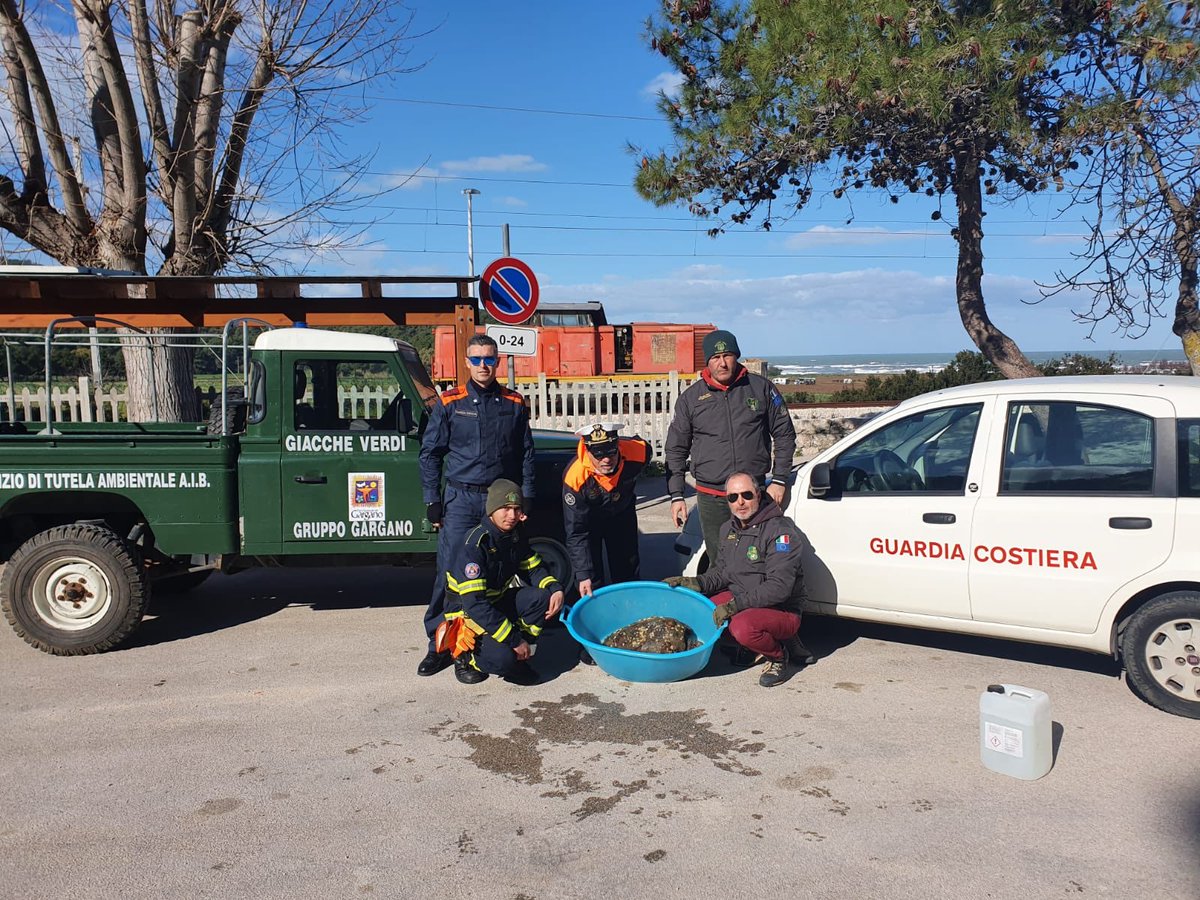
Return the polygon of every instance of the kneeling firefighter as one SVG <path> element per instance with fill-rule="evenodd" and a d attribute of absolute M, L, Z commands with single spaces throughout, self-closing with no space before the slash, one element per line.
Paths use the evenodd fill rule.
<path fill-rule="evenodd" d="M 492 673 L 521 684 L 533 684 L 539 679 L 528 663 L 545 622 L 559 613 L 564 602 L 564 590 L 531 548 L 520 527 L 527 517 L 522 511 L 524 500 L 519 486 L 505 478 L 492 482 L 487 493 L 485 518 L 467 534 L 466 539 L 453 550 L 451 565 L 446 574 L 447 598 L 446 622 L 437 630 L 438 652 L 450 651 L 455 659 L 457 680 L 470 684 L 478 683 Z M 513 582 L 516 574 L 522 581 Z"/>

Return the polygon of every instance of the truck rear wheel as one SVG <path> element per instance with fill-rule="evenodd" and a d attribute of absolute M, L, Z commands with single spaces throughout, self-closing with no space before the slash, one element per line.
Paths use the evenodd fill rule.
<path fill-rule="evenodd" d="M 1200 593 L 1181 591 L 1166 594 L 1148 602 L 1135 612 L 1126 625 L 1121 638 L 1121 650 L 1129 685 L 1138 696 L 1155 707 L 1176 715 L 1200 719 Z"/>
<path fill-rule="evenodd" d="M 112 648 L 128 637 L 143 617 L 148 597 L 143 570 L 131 549 L 110 529 L 90 524 L 75 524 L 52 528 L 34 536 L 18 548 L 6 566 L 0 586 L 0 604 L 10 625 L 26 642 L 47 653 L 66 656 L 96 653 Z"/>

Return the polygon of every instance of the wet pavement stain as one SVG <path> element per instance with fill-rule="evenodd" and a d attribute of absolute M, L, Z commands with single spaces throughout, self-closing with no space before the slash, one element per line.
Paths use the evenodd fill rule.
<path fill-rule="evenodd" d="M 864 686 L 863 684 L 850 682 L 837 682 L 832 686 L 836 689 L 845 690 L 852 693 L 861 693 Z"/>
<path fill-rule="evenodd" d="M 649 862 L 654 863 L 659 861 L 667 855 L 665 850 L 657 849 L 644 855 L 644 859 Z"/>
<path fill-rule="evenodd" d="M 459 855 L 468 855 L 477 854 L 478 852 L 473 839 L 466 830 L 461 832 L 457 842 Z"/>
<path fill-rule="evenodd" d="M 646 780 L 640 779 L 623 786 L 618 782 L 614 782 L 614 786 L 620 789 L 614 794 L 607 797 L 588 797 L 578 809 L 571 812 L 580 821 L 596 814 L 610 811 L 623 799 L 648 788 L 649 784 Z"/>
<path fill-rule="evenodd" d="M 611 782 L 617 792 L 600 796 L 601 788 L 588 780 L 586 771 L 572 768 L 559 773 L 545 772 L 542 753 L 548 745 L 565 745 L 573 748 L 600 743 L 621 746 L 583 758 L 586 763 L 628 755 L 630 747 L 645 753 L 661 750 L 674 753 L 681 759 L 701 756 L 723 771 L 749 776 L 762 775 L 739 757 L 764 752 L 765 744 L 722 734 L 703 718 L 703 710 L 669 711 L 627 715 L 623 703 L 602 701 L 592 693 L 566 695 L 559 701 L 537 701 L 513 711 L 523 727 L 512 728 L 506 735 L 487 734 L 474 724 L 443 720 L 426 732 L 445 741 L 458 740 L 472 748 L 467 759 L 481 769 L 528 785 L 552 784 L 542 797 L 563 799 L 576 794 L 590 794 L 572 814 L 579 820 L 613 810 L 623 799 L 649 789 L 662 772 L 654 768 L 646 769 L 646 777 L 627 783 Z M 672 790 L 668 793 L 677 803 L 711 799 L 714 795 L 698 795 Z M 660 789 L 654 798 L 665 799 L 668 794 Z"/>
<path fill-rule="evenodd" d="M 624 704 L 602 701 L 592 693 L 566 695 L 559 701 L 535 701 L 527 708 L 515 711 L 524 726 L 535 731 L 542 741 L 564 744 L 583 744 L 600 742 L 638 747 L 657 742 L 682 754 L 695 754 L 711 760 L 718 768 L 744 775 L 761 775 L 759 771 L 745 765 L 736 757 L 743 754 L 757 754 L 766 747 L 763 742 L 750 742 L 718 733 L 711 724 L 702 720 L 703 710 L 665 711 L 626 715 Z"/>
<path fill-rule="evenodd" d="M 215 816 L 224 814 L 232 811 L 243 805 L 243 801 L 234 798 L 208 799 L 196 813 L 203 816 Z"/>
<path fill-rule="evenodd" d="M 573 794 L 594 792 L 598 789 L 596 785 L 585 780 L 583 771 L 572 769 L 564 773 L 560 778 L 556 779 L 556 784 L 562 785 L 559 790 L 545 792 L 540 796 L 547 797 L 564 798 Z"/>

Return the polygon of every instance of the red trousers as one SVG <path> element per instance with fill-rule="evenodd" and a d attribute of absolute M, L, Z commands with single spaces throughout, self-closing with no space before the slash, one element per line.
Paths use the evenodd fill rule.
<path fill-rule="evenodd" d="M 801 616 L 794 612 L 771 607 L 745 609 L 738 611 L 729 621 L 728 632 L 738 644 L 769 659 L 777 660 L 783 657 L 782 643 L 797 634 L 801 623 Z M 730 591 L 723 591 L 709 598 L 714 605 L 720 605 L 734 598 Z"/>

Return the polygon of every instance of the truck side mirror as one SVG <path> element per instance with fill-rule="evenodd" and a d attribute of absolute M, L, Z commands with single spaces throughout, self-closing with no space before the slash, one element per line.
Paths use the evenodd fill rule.
<path fill-rule="evenodd" d="M 831 485 L 831 471 L 828 463 L 822 462 L 814 465 L 809 476 L 809 497 L 822 498 L 829 492 Z"/>

